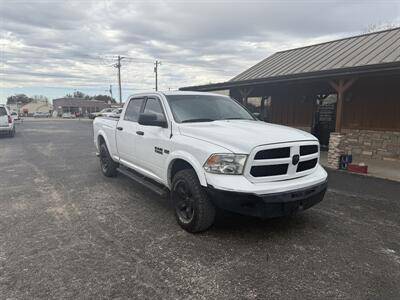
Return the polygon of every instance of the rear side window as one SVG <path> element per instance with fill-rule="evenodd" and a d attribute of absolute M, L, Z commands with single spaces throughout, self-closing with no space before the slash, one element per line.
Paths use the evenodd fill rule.
<path fill-rule="evenodd" d="M 142 99 L 131 99 L 126 109 L 124 120 L 135 122 L 137 122 L 139 117 L 140 112 L 144 99 L 140 98 Z"/>
<path fill-rule="evenodd" d="M 0 116 L 3 116 L 7 115 L 7 112 L 5 108 L 4 107 L 0 107 Z"/>

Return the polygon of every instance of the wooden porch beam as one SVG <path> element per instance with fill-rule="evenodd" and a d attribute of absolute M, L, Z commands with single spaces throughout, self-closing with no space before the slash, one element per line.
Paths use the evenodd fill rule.
<path fill-rule="evenodd" d="M 239 91 L 242 97 L 242 104 L 247 105 L 247 100 L 249 95 L 253 92 L 254 88 L 252 87 L 247 88 L 239 89 Z"/>
<path fill-rule="evenodd" d="M 333 81 L 333 80 L 329 81 L 329 83 L 336 92 L 337 94 L 336 118 L 335 131 L 340 133 L 342 129 L 343 106 L 344 94 L 354 83 L 356 80 L 356 78 L 352 78 L 348 80 L 342 79 L 341 79 L 337 82 Z"/>

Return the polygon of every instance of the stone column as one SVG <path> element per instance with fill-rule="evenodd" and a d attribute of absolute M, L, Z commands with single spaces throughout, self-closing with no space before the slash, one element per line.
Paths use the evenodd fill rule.
<path fill-rule="evenodd" d="M 330 135 L 329 143 L 328 158 L 328 167 L 335 169 L 339 169 L 339 163 L 340 155 L 344 154 L 344 153 L 341 149 L 341 141 L 344 136 L 343 134 L 336 132 L 332 132 Z"/>

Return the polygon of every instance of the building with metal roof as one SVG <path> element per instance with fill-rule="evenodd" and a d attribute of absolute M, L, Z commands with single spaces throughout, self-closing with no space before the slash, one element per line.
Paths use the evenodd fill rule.
<path fill-rule="evenodd" d="M 86 116 L 92 113 L 101 111 L 102 109 L 111 107 L 111 105 L 103 101 L 82 98 L 64 97 L 63 98 L 53 99 L 53 105 L 54 111 L 56 111 L 58 116 L 60 116 L 64 113 L 68 112 L 74 114 L 78 114 L 84 116 Z"/>
<path fill-rule="evenodd" d="M 367 34 L 338 40 L 275 53 L 269 57 L 233 78 L 230 82 L 234 82 L 266 78 L 290 77 L 298 75 L 313 74 L 314 76 L 323 75 L 343 74 L 345 72 L 353 73 L 351 72 L 367 71 L 372 66 L 376 69 L 386 69 L 396 66 L 400 61 L 400 55 L 399 51 L 400 43 L 400 28 L 380 32 Z"/>
<path fill-rule="evenodd" d="M 400 27 L 392 29 L 355 36 L 309 46 L 277 52 L 258 63 L 226 82 L 185 87 L 180 90 L 213 91 L 228 94 L 253 110 L 258 112 L 264 120 L 296 127 L 311 131 L 319 138 L 322 146 L 328 146 L 330 138 L 341 136 L 340 151 L 379 159 L 400 160 L 400 97 L 399 93 L 400 79 Z M 363 141 L 370 136 L 375 136 L 374 141 Z M 383 135 L 388 139 L 385 143 Z"/>

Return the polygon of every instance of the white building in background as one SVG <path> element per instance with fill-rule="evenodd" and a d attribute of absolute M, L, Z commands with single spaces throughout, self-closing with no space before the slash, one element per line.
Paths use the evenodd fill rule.
<path fill-rule="evenodd" d="M 47 102 L 43 101 L 35 101 L 26 104 L 20 107 L 19 112 L 25 115 L 31 115 L 35 113 L 36 112 L 44 112 L 51 113 L 53 109 L 52 105 Z"/>

